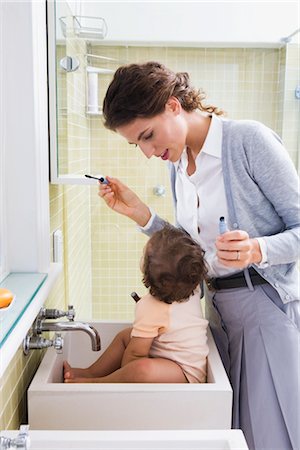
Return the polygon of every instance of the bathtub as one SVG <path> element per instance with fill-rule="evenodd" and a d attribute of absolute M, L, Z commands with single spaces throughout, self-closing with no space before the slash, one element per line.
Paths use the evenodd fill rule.
<path fill-rule="evenodd" d="M 39 431 L 29 430 L 29 435 L 31 443 L 30 450 L 57 450 L 68 449 L 95 450 L 99 449 L 106 450 L 124 450 L 122 449 L 155 450 L 174 449 L 181 450 L 185 449 L 210 450 L 248 450 L 243 434 L 240 430 L 194 430 L 160 431 L 155 430 L 147 431 L 62 431 L 58 430 L 55 432 L 47 430 Z M 18 431 L 3 431 L 0 435 L 11 438 L 16 438 Z"/>
<path fill-rule="evenodd" d="M 63 353 L 59 354 L 52 348 L 48 349 L 28 389 L 28 421 L 31 429 L 41 430 L 45 429 L 66 430 L 147 430 L 227 429 L 231 428 L 232 390 L 221 361 L 210 331 L 208 335 L 209 354 L 208 359 L 208 381 L 203 384 L 146 384 L 138 383 L 96 384 L 92 383 L 82 384 L 64 384 L 62 374 L 63 360 L 68 360 L 72 366 L 85 367 L 91 364 L 101 353 L 92 351 L 89 336 L 79 331 L 65 332 Z M 125 322 L 90 322 L 100 333 L 102 344 L 102 351 L 107 347 L 117 332 L 131 324 Z"/>

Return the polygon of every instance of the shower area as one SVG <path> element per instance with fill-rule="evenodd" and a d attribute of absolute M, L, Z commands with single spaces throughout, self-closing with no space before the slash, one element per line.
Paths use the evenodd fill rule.
<path fill-rule="evenodd" d="M 142 250 L 147 238 L 127 219 L 111 211 L 98 196 L 97 182 L 86 180 L 84 174 L 107 175 L 119 178 L 132 189 L 161 216 L 173 223 L 173 212 L 167 165 L 155 158 L 147 160 L 139 150 L 130 145 L 116 134 L 104 128 L 101 107 L 105 92 L 115 70 L 122 64 L 158 60 L 175 71 L 185 71 L 189 73 L 194 86 L 201 88 L 207 93 L 207 102 L 225 110 L 229 118 L 258 120 L 275 130 L 282 138 L 288 151 L 296 166 L 300 166 L 299 156 L 300 102 L 299 49 L 298 34 L 286 37 L 282 44 L 274 48 L 228 47 L 164 45 L 133 45 L 107 44 L 105 38 L 110 29 L 102 18 L 76 16 L 64 2 L 58 2 L 49 23 L 55 31 L 55 38 L 49 39 L 49 55 L 56 55 L 49 67 L 49 78 L 52 72 L 52 95 L 50 88 L 51 174 L 50 195 L 51 237 L 56 230 L 61 230 L 63 238 L 63 252 L 58 256 L 53 245 L 54 261 L 59 257 L 64 264 L 64 271 L 49 300 L 54 307 L 71 304 L 76 308 L 78 317 L 92 317 L 96 320 L 132 320 L 135 305 L 129 293 L 136 291 L 141 296 L 144 292 L 139 265 Z"/>

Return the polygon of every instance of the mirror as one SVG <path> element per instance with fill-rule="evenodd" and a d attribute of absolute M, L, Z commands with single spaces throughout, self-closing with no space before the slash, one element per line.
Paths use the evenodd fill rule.
<path fill-rule="evenodd" d="M 85 173 L 111 175 L 122 179 L 162 216 L 173 223 L 173 212 L 167 167 L 157 160 L 147 160 L 117 135 L 105 129 L 102 122 L 101 106 L 104 95 L 113 73 L 120 64 L 150 60 L 161 61 L 174 70 L 189 72 L 194 85 L 205 90 L 209 102 L 224 109 L 230 118 L 259 120 L 281 135 L 294 161 L 298 165 L 299 104 L 294 92 L 300 78 L 296 62 L 300 46 L 294 39 L 286 45 L 278 40 L 275 45 L 239 42 L 217 42 L 212 32 L 217 33 L 216 27 L 208 33 L 209 24 L 204 24 L 206 40 L 196 40 L 195 34 L 188 40 L 186 27 L 183 31 L 179 14 L 165 31 L 159 24 L 158 7 L 163 18 L 178 11 L 176 5 L 163 3 L 156 5 L 123 2 L 129 12 L 126 16 L 121 1 L 116 15 L 116 4 L 105 2 L 82 2 L 79 18 L 66 2 L 49 2 L 49 56 L 51 156 L 51 183 L 70 184 L 59 190 L 51 187 L 51 206 L 56 223 L 62 227 L 65 240 L 66 303 L 81 305 L 83 297 L 95 319 L 132 319 L 132 302 L 129 292 L 143 293 L 144 288 L 140 280 L 139 261 L 145 239 L 127 219 L 112 213 L 97 197 L 97 182 L 83 178 Z M 95 19 L 103 18 L 107 26 L 107 34 L 98 25 L 98 36 L 75 32 L 81 16 L 93 16 L 93 7 Z M 231 28 L 226 35 L 221 28 L 221 34 L 230 40 Z M 65 36 L 61 25 L 63 20 L 66 25 Z M 124 28 L 124 22 L 128 33 L 122 35 Z M 256 22 L 259 27 L 256 9 Z"/>
<path fill-rule="evenodd" d="M 121 62 L 114 58 L 93 52 L 93 48 L 104 39 L 107 33 L 107 26 L 105 20 L 101 17 L 75 15 L 67 2 L 48 2 L 49 20 L 49 60 L 51 143 L 51 181 L 55 183 L 75 183 L 90 184 L 83 175 L 91 171 L 91 145 L 93 130 L 101 121 L 101 99 L 113 73 Z"/>
<path fill-rule="evenodd" d="M 157 59 L 175 69 L 188 71 L 195 85 L 201 87 L 207 92 L 209 101 L 224 108 L 231 118 L 244 118 L 260 120 L 284 137 L 284 104 L 288 78 L 295 78 L 294 91 L 299 83 L 297 69 L 291 62 L 299 53 L 298 33 L 289 38 L 278 36 L 278 42 L 262 44 L 246 43 L 247 48 L 238 42 L 217 44 L 197 42 L 195 32 L 188 39 L 184 28 L 184 39 L 180 42 L 178 34 L 174 35 L 174 27 L 167 28 L 165 35 L 161 31 L 163 17 L 172 14 L 176 25 L 180 11 L 181 2 L 176 5 L 148 5 L 144 3 L 142 8 L 127 2 L 116 5 L 109 3 L 55 1 L 48 3 L 49 58 L 51 141 L 51 179 L 52 183 L 91 184 L 83 175 L 90 172 L 102 174 L 108 170 L 104 155 L 103 164 L 99 160 L 114 137 L 102 127 L 101 106 L 106 89 L 116 68 L 125 63 L 153 59 Z M 280 16 L 281 22 L 289 22 L 292 30 L 291 10 Z M 121 22 L 114 13 L 116 7 L 126 15 Z M 150 42 L 150 31 L 156 16 L 155 29 Z M 269 24 L 269 35 L 277 24 L 274 17 L 274 23 Z M 95 151 L 97 139 L 101 146 L 98 155 Z M 291 143 L 289 150 L 294 154 L 295 146 Z M 134 24 L 140 24 L 135 33 L 132 29 Z M 260 35 L 258 18 L 255 24 Z M 157 18 L 160 7 L 162 18 Z M 236 5 L 237 20 L 240 12 Z"/>

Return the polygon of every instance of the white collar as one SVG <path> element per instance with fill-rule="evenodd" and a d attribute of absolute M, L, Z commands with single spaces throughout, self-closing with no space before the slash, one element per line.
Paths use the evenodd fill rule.
<path fill-rule="evenodd" d="M 222 148 L 222 121 L 220 117 L 216 115 L 212 114 L 211 117 L 211 121 L 208 132 L 202 147 L 196 159 L 202 154 L 205 153 L 209 155 L 214 157 L 221 158 Z M 186 147 L 185 147 L 182 154 L 181 159 L 172 164 L 174 164 L 176 171 L 181 164 L 184 168 L 187 164 L 187 158 Z"/>

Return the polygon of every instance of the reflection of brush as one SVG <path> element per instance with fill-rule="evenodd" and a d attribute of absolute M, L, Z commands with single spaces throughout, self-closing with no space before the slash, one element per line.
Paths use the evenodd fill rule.
<path fill-rule="evenodd" d="M 97 177 L 86 174 L 85 173 L 85 177 L 98 180 L 99 181 L 103 184 L 109 184 L 108 180 L 104 177 L 103 176 Z"/>
<path fill-rule="evenodd" d="M 220 234 L 222 234 L 228 231 L 229 231 L 225 218 L 226 217 L 221 216 L 219 220 L 219 230 Z"/>
<path fill-rule="evenodd" d="M 136 292 L 133 292 L 130 294 L 131 296 L 135 301 L 136 302 L 137 302 L 141 299 L 140 298 Z"/>

